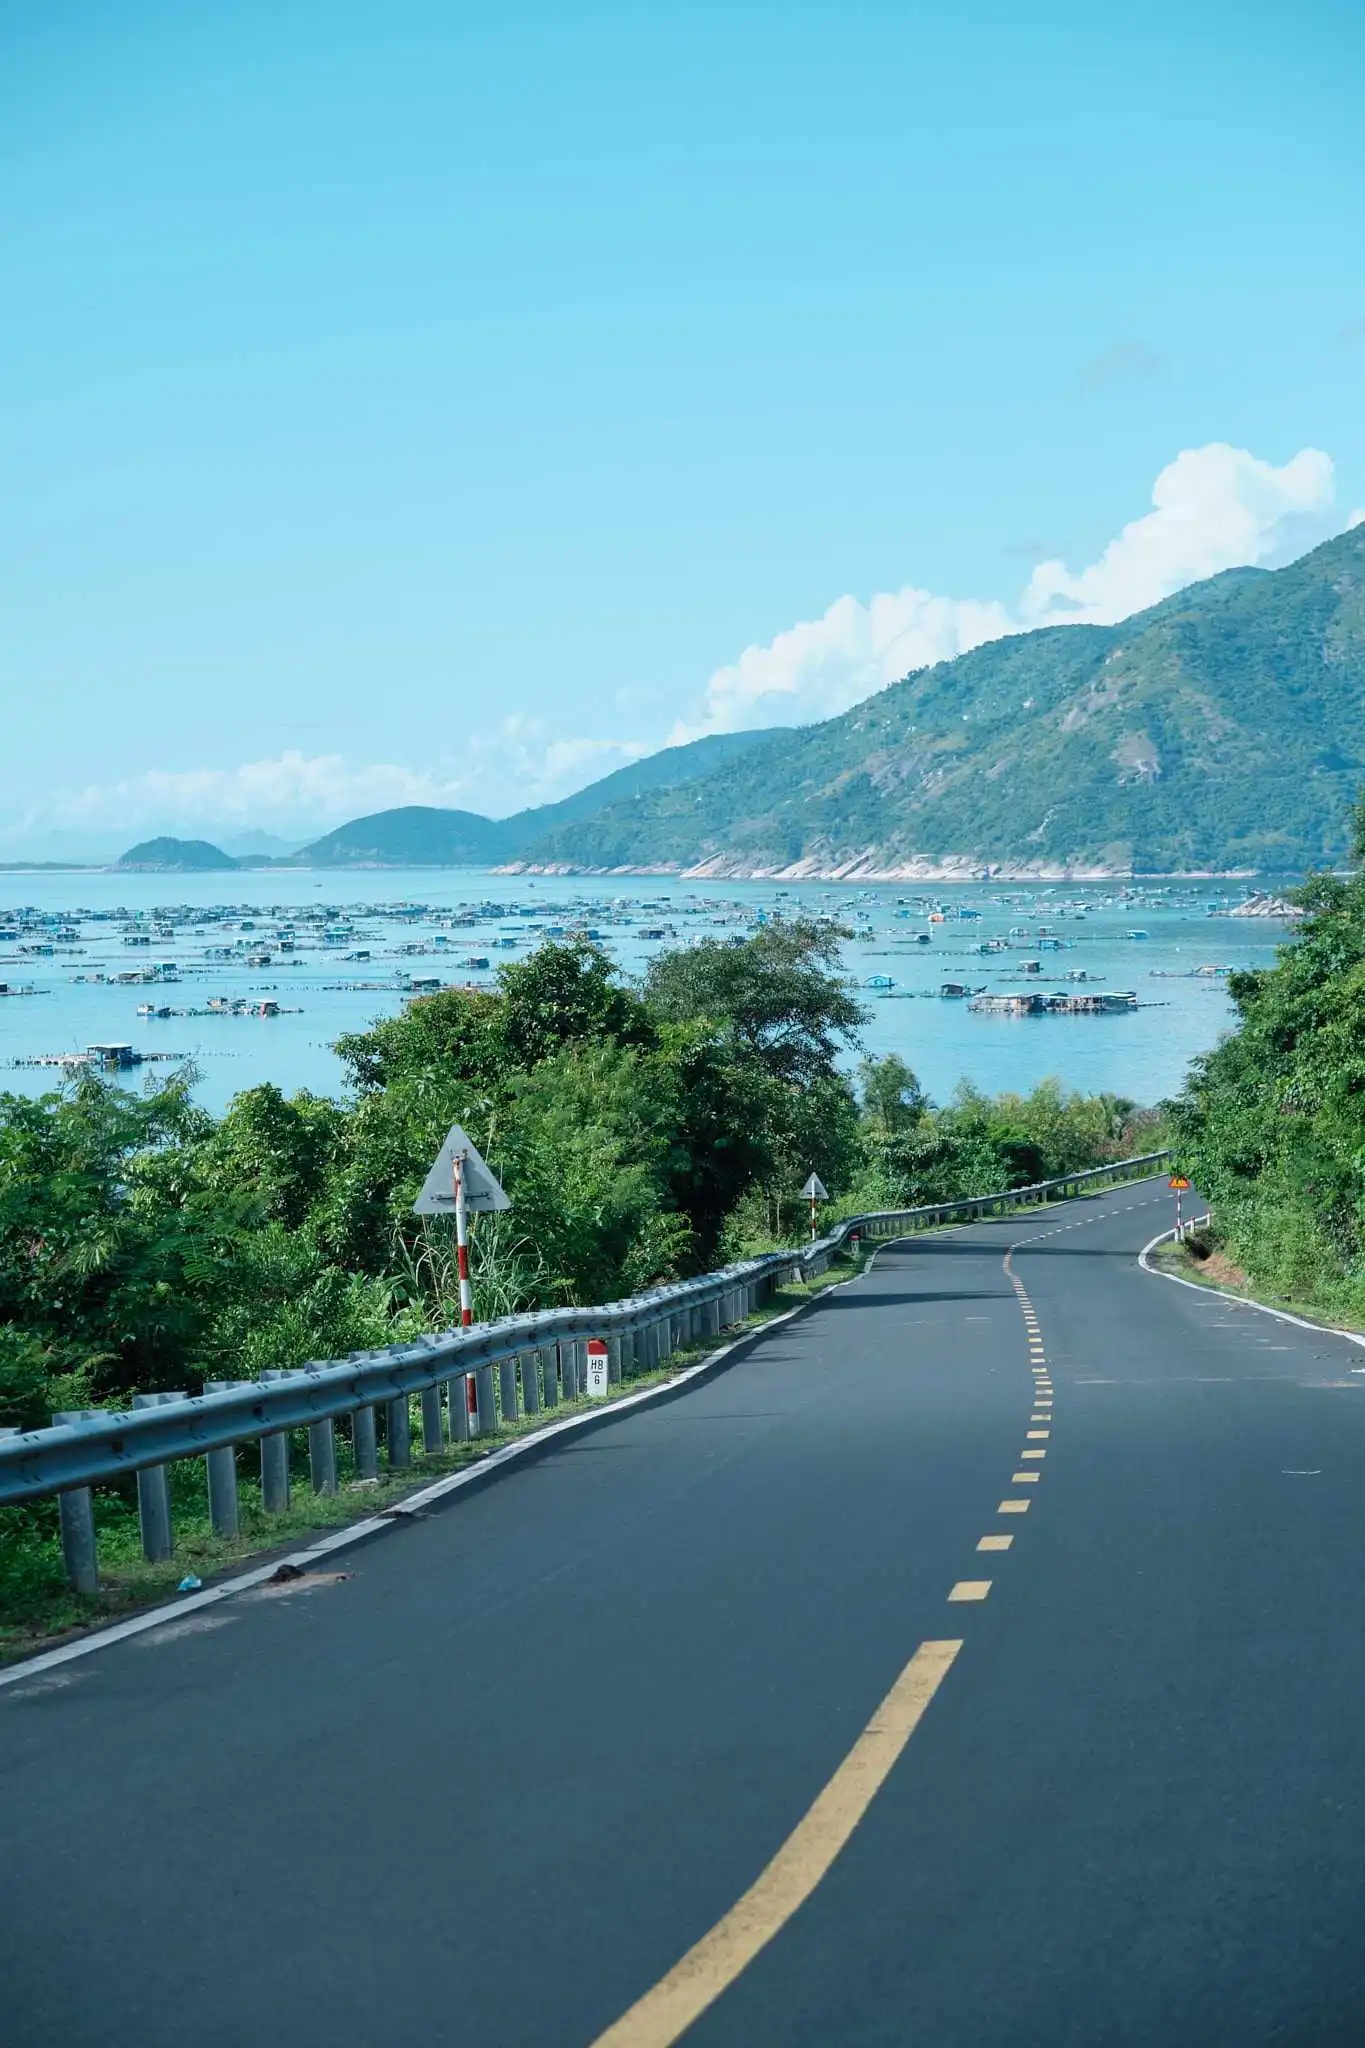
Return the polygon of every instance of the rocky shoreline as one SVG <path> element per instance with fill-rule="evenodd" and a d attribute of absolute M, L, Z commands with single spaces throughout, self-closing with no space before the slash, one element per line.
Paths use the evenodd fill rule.
<path fill-rule="evenodd" d="M 919 859 L 887 865 L 865 855 L 830 864 L 811 857 L 779 866 L 760 865 L 719 855 L 691 865 L 679 863 L 637 864 L 607 867 L 565 862 L 543 863 L 520 861 L 494 867 L 488 871 L 502 875 L 583 877 L 596 878 L 665 876 L 692 881 L 837 882 L 841 883 L 1126 882 L 1134 880 L 1213 881 L 1251 881 L 1258 871 L 1249 869 L 1149 872 L 1090 863 L 997 862 L 953 856 L 937 861 Z"/>

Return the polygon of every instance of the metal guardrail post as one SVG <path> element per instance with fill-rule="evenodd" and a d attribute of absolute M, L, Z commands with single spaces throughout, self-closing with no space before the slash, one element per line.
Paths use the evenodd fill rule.
<path fill-rule="evenodd" d="M 288 1511 L 290 1501 L 289 1432 L 282 1431 L 262 1436 L 260 1441 L 261 1488 L 263 1509 L 269 1513 L 281 1514 Z M 276 1384 L 292 1377 L 291 1372 L 281 1369 L 270 1369 L 261 1372 L 258 1377 L 264 1385 Z"/>
<path fill-rule="evenodd" d="M 163 1464 L 141 1468 L 136 1474 L 141 1543 L 144 1557 L 148 1562 L 162 1562 L 170 1559 L 175 1551 L 167 1467 Z M 147 1409 L 185 1400 L 184 1390 L 133 1395 L 133 1410 Z"/>
<path fill-rule="evenodd" d="M 99 1593 L 99 1581 L 96 1534 L 93 1513 L 93 1498 L 90 1488 L 77 1488 L 64 1491 L 58 1495 L 60 1531 L 64 1563 L 69 1584 L 79 1594 L 89 1597 Z"/>
<path fill-rule="evenodd" d="M 539 1414 L 541 1407 L 540 1382 L 540 1351 L 532 1350 L 520 1355 L 523 1412 L 528 1416 Z"/>
<path fill-rule="evenodd" d="M 408 1395 L 404 1394 L 390 1399 L 385 1403 L 386 1415 L 387 1456 L 389 1468 L 394 1471 L 411 1467 L 411 1421 Z"/>
<path fill-rule="evenodd" d="M 450 1435 L 452 1442 L 465 1443 L 470 1439 L 470 1399 L 469 1376 L 461 1372 L 448 1382 Z"/>
<path fill-rule="evenodd" d="M 478 1367 L 472 1376 L 475 1389 L 476 1410 L 470 1413 L 471 1436 L 494 1434 L 496 1427 L 496 1420 L 493 1383 L 493 1373 L 491 1365 Z"/>
<path fill-rule="evenodd" d="M 80 1595 L 93 1598 L 99 1591 L 98 1555 L 92 1492 L 88 1486 L 63 1490 L 58 1496 L 59 1520 L 64 1564 L 69 1584 Z M 53 1419 L 58 1426 L 102 1421 L 108 1412 L 99 1408 L 57 1412 Z"/>
<path fill-rule="evenodd" d="M 205 1457 L 206 1479 L 210 1524 L 215 1536 L 229 1539 L 238 1536 L 240 1524 L 236 1457 L 235 1447 L 229 1446 L 208 1452 Z M 211 1380 L 204 1383 L 203 1391 L 205 1395 L 227 1391 L 236 1383 L 223 1380 Z"/>
<path fill-rule="evenodd" d="M 608 1385 L 619 1385 L 623 1378 L 622 1348 L 623 1340 L 619 1333 L 610 1333 L 607 1340 L 608 1352 Z"/>
<path fill-rule="evenodd" d="M 439 1454 L 444 1448 L 444 1437 L 440 1383 L 431 1387 L 423 1389 L 420 1396 L 423 1450 L 427 1454 Z"/>
<path fill-rule="evenodd" d="M 368 1481 L 377 1480 L 379 1476 L 376 1412 L 372 1405 L 366 1405 L 354 1411 L 351 1419 L 356 1478 Z"/>
<path fill-rule="evenodd" d="M 498 1369 L 502 1427 L 509 1427 L 520 1419 L 520 1406 L 518 1393 L 517 1360 L 513 1358 L 501 1361 Z"/>
<path fill-rule="evenodd" d="M 558 1405 L 560 1396 L 557 1364 L 556 1347 L 552 1344 L 541 1348 L 540 1354 L 543 1382 L 543 1405 L 546 1410 L 554 1409 Z"/>
<path fill-rule="evenodd" d="M 328 1416 L 308 1425 L 308 1438 L 311 1490 L 317 1495 L 334 1495 L 338 1490 L 334 1417 Z"/>

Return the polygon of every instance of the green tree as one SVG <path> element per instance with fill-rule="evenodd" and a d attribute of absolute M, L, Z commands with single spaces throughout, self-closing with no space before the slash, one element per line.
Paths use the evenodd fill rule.
<path fill-rule="evenodd" d="M 1272 1288 L 1358 1317 L 1365 1310 L 1365 808 L 1358 804 L 1354 817 L 1355 873 L 1349 881 L 1328 875 L 1312 876 L 1297 897 L 1307 915 L 1273 968 L 1233 976 L 1228 985 L 1240 1024 L 1213 1052 L 1195 1062 L 1183 1096 L 1169 1107 L 1176 1157 L 1214 1206 L 1220 1236 L 1252 1277 Z"/>
<path fill-rule="evenodd" d="M 854 1042 L 866 1015 L 838 974 L 840 930 L 804 919 L 773 921 L 746 941 L 709 941 L 658 955 L 650 964 L 646 982 L 646 1001 L 661 1018 L 671 1021 L 706 1019 L 729 1028 L 738 1040 L 777 1080 L 796 1086 L 833 1074 L 840 1049 Z"/>
<path fill-rule="evenodd" d="M 883 1137 L 890 1137 L 913 1128 L 923 1119 L 927 1108 L 927 1100 L 913 1071 L 899 1055 L 893 1053 L 880 1058 L 864 1057 L 858 1071 L 863 1114 L 871 1130 Z"/>
<path fill-rule="evenodd" d="M 602 1038 L 633 1046 L 654 1043 L 654 1022 L 637 994 L 621 984 L 612 962 L 598 945 L 577 937 L 563 943 L 545 942 L 523 960 L 506 964 L 499 971 L 498 980 L 503 1003 L 502 1035 L 511 1062 L 518 1067 L 532 1067 L 568 1046 Z"/>

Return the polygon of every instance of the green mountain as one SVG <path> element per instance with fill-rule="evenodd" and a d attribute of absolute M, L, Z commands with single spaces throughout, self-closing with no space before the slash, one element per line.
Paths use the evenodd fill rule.
<path fill-rule="evenodd" d="M 499 860 L 502 842 L 498 823 L 468 811 L 408 805 L 364 817 L 345 824 L 304 849 L 295 862 L 310 866 L 485 866 Z"/>
<path fill-rule="evenodd" d="M 310 866 L 489 866 L 518 859 L 528 845 L 548 833 L 569 828 L 612 805 L 689 782 L 735 760 L 773 736 L 765 731 L 711 736 L 663 751 L 617 770 L 560 802 L 527 810 L 498 821 L 470 811 L 417 806 L 400 807 L 349 822 L 305 848 L 295 862 Z"/>
<path fill-rule="evenodd" d="M 836 719 L 773 735 L 710 774 L 640 794 L 540 835 L 525 852 L 528 862 L 590 869 L 678 867 L 720 875 L 780 871 L 862 874 L 937 870 L 1274 871 L 1335 862 L 1345 856 L 1348 808 L 1365 779 L 1365 527 L 1354 528 L 1280 571 L 1229 570 L 1113 627 L 1057 626 L 1006 638 L 904 678 Z"/>
<path fill-rule="evenodd" d="M 114 865 L 117 871 L 169 872 L 192 872 L 234 870 L 240 865 L 234 858 L 209 842 L 162 836 L 136 845 L 123 854 Z"/>

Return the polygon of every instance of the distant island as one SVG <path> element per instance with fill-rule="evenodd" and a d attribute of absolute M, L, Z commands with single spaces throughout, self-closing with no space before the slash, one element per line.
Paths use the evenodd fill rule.
<path fill-rule="evenodd" d="M 114 865 L 116 872 L 195 872 L 236 871 L 240 865 L 237 860 L 209 842 L 168 837 L 159 837 L 137 844 L 122 855 Z"/>

